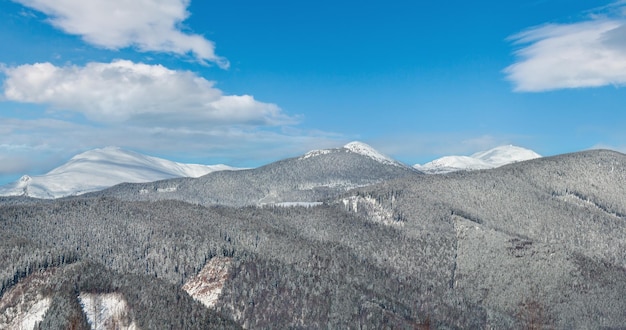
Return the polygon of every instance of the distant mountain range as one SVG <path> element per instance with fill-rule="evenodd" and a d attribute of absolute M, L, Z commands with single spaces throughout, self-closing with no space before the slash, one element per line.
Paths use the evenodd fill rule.
<path fill-rule="evenodd" d="M 16 182 L 0 187 L 0 196 L 25 196 L 37 198 L 56 198 L 87 193 L 104 189 L 123 182 L 146 182 L 179 177 L 198 177 L 215 171 L 230 170 L 236 170 L 236 168 L 224 165 L 204 165 L 179 163 L 155 157 L 148 156 L 116 147 L 107 147 L 92 150 L 76 155 L 65 164 L 43 175 L 37 176 L 32 176 L 25 175 Z"/>
<path fill-rule="evenodd" d="M 522 161 L 488 170 L 460 171 L 443 175 L 427 175 L 393 160 L 358 142 L 339 148 L 315 151 L 250 170 L 213 172 L 198 178 L 169 179 L 150 183 L 122 184 L 99 192 L 53 200 L 0 197 L 0 329 L 85 329 L 113 325 L 122 329 L 289 329 L 293 328 L 370 329 L 624 329 L 626 315 L 626 155 L 609 150 L 594 150 Z M 503 164 L 512 158 L 500 152 L 487 152 L 476 157 Z M 297 201 L 323 201 L 307 204 Z"/>
<path fill-rule="evenodd" d="M 226 165 L 212 165 L 184 164 L 145 155 L 115 147 L 106 147 L 85 152 L 75 156 L 65 164 L 43 175 L 32 176 L 25 175 L 16 182 L 0 187 L 0 196 L 23 196 L 47 199 L 78 195 L 103 190 L 121 183 L 147 183 L 142 189 L 142 199 L 157 197 L 149 192 L 157 192 L 160 197 L 178 195 L 172 189 L 191 189 L 189 193 L 197 188 L 181 188 L 178 181 L 151 183 L 155 181 L 177 178 L 197 178 L 213 172 L 240 170 Z M 242 178 L 272 171 L 283 171 L 286 176 L 290 173 L 303 180 L 292 198 L 277 196 L 269 187 L 267 192 L 255 194 L 255 199 L 246 199 L 246 204 L 258 204 L 282 202 L 307 202 L 330 194 L 320 192 L 324 190 L 344 190 L 377 182 L 395 176 L 381 173 L 368 173 L 358 163 L 367 159 L 367 168 L 374 164 L 378 166 L 393 166 L 391 172 L 411 172 L 407 166 L 383 154 L 366 144 L 354 141 L 340 148 L 311 151 L 300 157 L 277 162 L 252 171 L 238 174 L 224 173 L 199 182 L 184 184 L 190 187 L 200 185 L 200 182 L 233 176 Z M 509 145 L 477 153 L 471 156 L 446 156 L 423 165 L 415 164 L 414 169 L 429 174 L 439 174 L 462 170 L 473 170 L 494 168 L 505 164 L 542 157 L 531 150 Z M 224 192 L 217 191 L 221 185 L 213 185 L 211 196 L 197 197 L 197 201 L 215 203 L 219 200 L 228 200 L 228 193 L 237 190 L 232 187 Z M 273 186 L 278 181 L 285 180 L 266 174 L 268 186 Z M 359 155 L 361 159 L 350 164 L 345 158 L 351 155 Z M 115 195 L 119 195 L 133 185 L 117 189 Z M 243 200 L 237 196 L 230 204 L 240 204 Z M 239 189 L 249 188 L 243 178 Z M 307 163 L 313 167 L 305 170 L 301 165 Z M 325 172 L 332 172 L 338 175 L 326 176 Z M 292 190 L 280 188 L 281 194 Z M 314 158 L 318 160 L 325 159 L 318 164 L 314 160 L 306 161 Z M 288 170 L 289 164 L 298 164 L 293 168 Z M 311 179 L 316 175 L 324 179 Z M 299 171 L 308 172 L 303 177 Z M 341 162 L 334 158 L 344 158 Z"/>
<path fill-rule="evenodd" d="M 539 158 L 542 156 L 531 150 L 511 145 L 497 147 L 486 151 L 478 152 L 470 156 L 447 156 L 434 160 L 423 165 L 417 164 L 413 167 L 427 174 L 440 174 L 458 171 L 462 171 L 490 169 L 517 162 Z"/>
<path fill-rule="evenodd" d="M 350 189 L 369 185 L 383 181 L 414 175 L 422 175 L 419 171 L 386 156 L 366 144 L 359 142 L 351 142 L 340 148 L 317 150 L 311 151 L 301 156 L 278 161 L 258 168 L 238 171 L 226 171 L 214 172 L 198 178 L 179 178 L 146 183 L 121 184 L 102 191 L 92 193 L 88 196 L 108 196 L 128 200 L 142 200 L 149 201 L 169 199 L 180 200 L 203 205 L 225 205 L 234 206 L 257 205 L 288 205 L 317 202 L 334 197 Z"/>
<path fill-rule="evenodd" d="M 118 327 L 122 329 L 288 329 L 292 328 L 371 329 L 624 329 L 626 314 L 626 155 L 614 151 L 594 150 L 522 161 L 487 170 L 459 171 L 442 175 L 427 175 L 357 142 L 338 148 L 314 151 L 254 169 L 212 172 L 198 178 L 176 178 L 147 183 L 125 183 L 101 191 L 54 200 L 1 196 L 0 202 L 0 329 L 80 329 Z M 508 163 L 519 154 L 508 147 L 471 156 L 494 166 Z"/>

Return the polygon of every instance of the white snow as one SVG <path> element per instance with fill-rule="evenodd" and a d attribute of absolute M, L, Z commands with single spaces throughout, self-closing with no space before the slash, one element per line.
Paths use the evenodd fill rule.
<path fill-rule="evenodd" d="M 465 170 L 476 170 L 496 168 L 511 163 L 533 159 L 542 157 L 540 155 L 531 150 L 511 145 L 497 147 L 489 150 L 476 153 L 470 156 L 446 156 L 432 161 L 423 165 L 417 164 L 413 167 L 427 174 L 439 174 Z"/>
<path fill-rule="evenodd" d="M 84 313 L 92 329 L 122 329 L 133 330 L 138 329 L 134 321 L 130 320 L 129 315 L 130 310 L 128 305 L 120 293 L 91 293 L 81 292 L 78 298 L 81 304 Z"/>
<path fill-rule="evenodd" d="M 344 145 L 343 148 L 348 150 L 348 151 L 366 156 L 384 164 L 394 165 L 399 166 L 403 166 L 402 164 L 395 160 L 379 152 L 370 146 L 364 143 L 358 141 L 354 141 Z"/>
<path fill-rule="evenodd" d="M 362 142 L 357 141 L 353 141 L 345 145 L 341 148 L 333 149 L 327 149 L 313 150 L 308 152 L 304 155 L 299 158 L 301 160 L 332 153 L 337 152 L 346 151 L 362 155 L 368 157 L 377 161 L 384 164 L 397 166 L 404 167 L 405 165 L 383 154 L 376 150 L 372 147 Z"/>
<path fill-rule="evenodd" d="M 51 171 L 44 175 L 31 177 L 26 175 L 16 182 L 0 187 L 0 196 L 27 196 L 39 198 L 56 198 L 101 190 L 123 182 L 150 182 L 165 179 L 180 177 L 198 177 L 216 171 L 238 169 L 224 165 L 212 165 L 184 164 L 125 150 L 115 147 L 106 147 L 85 152 L 75 156 L 65 164 Z"/>
<path fill-rule="evenodd" d="M 173 192 L 177 191 L 177 187 L 167 187 L 165 188 L 157 188 L 157 192 L 162 193 Z M 143 190 L 139 192 L 142 193 L 142 191 L 145 191 L 145 189 L 141 189 Z"/>
<path fill-rule="evenodd" d="M 422 166 L 416 164 L 415 168 L 424 172 L 431 174 L 442 173 L 446 173 L 461 170 L 475 170 L 492 168 L 491 164 L 489 164 L 479 159 L 467 156 L 446 156 L 428 163 Z"/>
<path fill-rule="evenodd" d="M 334 150 L 327 149 L 323 149 L 321 150 L 313 150 L 306 153 L 306 154 L 299 158 L 300 160 L 305 159 L 317 156 L 331 153 Z"/>
<path fill-rule="evenodd" d="M 486 151 L 475 153 L 471 157 L 481 160 L 493 166 L 497 167 L 511 163 L 533 159 L 542 157 L 542 156 L 531 150 L 516 146 L 510 145 L 500 146 Z"/>

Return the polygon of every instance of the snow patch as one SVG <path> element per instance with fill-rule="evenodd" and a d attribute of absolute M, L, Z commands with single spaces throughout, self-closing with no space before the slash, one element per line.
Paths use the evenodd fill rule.
<path fill-rule="evenodd" d="M 162 193 L 173 192 L 177 191 L 177 187 L 167 187 L 165 188 L 157 188 L 157 192 Z M 141 190 L 140 193 L 142 193 Z"/>
<path fill-rule="evenodd" d="M 329 149 L 324 149 L 322 150 L 313 150 L 306 153 L 306 154 L 299 158 L 301 160 L 326 154 L 332 153 L 334 151 Z"/>
<path fill-rule="evenodd" d="M 138 329 L 135 323 L 130 318 L 130 310 L 128 305 L 123 297 L 120 293 L 91 293 L 81 292 L 78 298 L 85 314 L 92 329 L 121 329 L 134 330 Z"/>
<path fill-rule="evenodd" d="M 210 260 L 207 263 L 199 273 L 184 284 L 182 288 L 185 291 L 192 297 L 200 302 L 209 308 L 214 307 L 218 300 L 228 276 L 232 262 L 232 258 L 222 257 L 215 257 Z"/>

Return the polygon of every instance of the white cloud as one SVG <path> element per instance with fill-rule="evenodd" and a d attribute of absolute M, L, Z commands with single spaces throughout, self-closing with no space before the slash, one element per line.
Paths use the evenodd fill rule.
<path fill-rule="evenodd" d="M 94 45 L 110 49 L 117 49 L 133 46 L 142 51 L 152 51 L 185 54 L 191 53 L 196 59 L 202 62 L 213 62 L 226 69 L 229 65 L 227 60 L 215 54 L 215 48 L 213 43 L 200 35 L 186 33 L 180 30 L 180 25 L 190 15 L 187 10 L 190 0 L 37 0 L 12 0 L 23 5 L 44 13 L 49 16 L 49 22 L 54 26 L 67 33 L 81 36 L 87 42 Z"/>
<path fill-rule="evenodd" d="M 249 95 L 225 95 L 209 81 L 191 72 L 170 70 L 160 65 L 149 65 L 122 60 L 109 63 L 89 63 L 83 67 L 77 66 L 58 67 L 49 63 L 27 64 L 3 69 L 6 78 L 4 82 L 4 98 L 11 101 L 40 104 L 51 106 L 56 111 L 67 111 L 80 113 L 90 120 L 103 123 L 114 123 L 127 122 L 136 125 L 178 127 L 195 127 L 202 126 L 233 125 L 269 126 L 295 123 L 295 118 L 288 116 L 275 104 L 259 102 Z"/>
<path fill-rule="evenodd" d="M 236 166 L 254 166 L 303 153 L 314 147 L 338 146 L 341 135 L 317 131 L 305 131 L 289 125 L 297 122 L 296 118 L 286 115 L 277 105 L 260 102 L 248 95 L 226 95 L 211 82 L 191 72 L 171 70 L 159 65 L 149 65 L 120 60 L 109 63 L 89 63 L 84 66 L 67 66 L 59 67 L 49 63 L 43 63 L 10 67 L 0 65 L 0 70 L 5 77 L 0 94 L 0 99 L 16 102 L 0 104 L 0 157 L 6 164 L 0 164 L 0 182 L 24 174 L 37 175 L 48 171 L 66 161 L 73 155 L 95 147 L 117 146 L 178 161 L 210 164 L 220 162 Z M 31 103 L 35 106 L 23 106 L 24 112 L 20 112 L 20 103 Z"/>
<path fill-rule="evenodd" d="M 622 2 L 601 9 L 609 9 L 614 13 L 618 13 L 618 17 L 610 18 L 605 15 L 592 14 L 593 19 L 582 22 L 567 24 L 552 24 L 534 27 L 515 35 L 510 38 L 514 43 L 522 47 L 514 53 L 517 57 L 517 62 L 511 65 L 504 70 L 508 80 L 513 82 L 516 91 L 525 92 L 535 92 L 571 88 L 597 87 L 609 85 L 620 86 L 626 84 L 626 21 L 623 17 L 623 7 L 618 7 Z"/>

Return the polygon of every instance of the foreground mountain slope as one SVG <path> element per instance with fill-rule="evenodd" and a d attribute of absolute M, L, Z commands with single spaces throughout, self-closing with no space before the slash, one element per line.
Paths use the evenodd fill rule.
<path fill-rule="evenodd" d="M 434 160 L 423 165 L 417 164 L 413 167 L 427 174 L 440 174 L 461 171 L 489 169 L 499 167 L 508 164 L 538 158 L 542 156 L 531 150 L 511 145 L 497 147 L 486 151 L 478 152 L 470 156 L 447 156 Z"/>
<path fill-rule="evenodd" d="M 467 294 L 474 302 L 510 315 L 524 306 L 544 314 L 544 321 L 558 328 L 581 328 L 616 327 L 626 322 L 620 310 L 625 307 L 616 296 L 626 290 L 626 192 L 626 155 L 611 151 L 596 150 L 544 158 L 504 166 L 497 169 L 473 172 L 459 172 L 438 176 L 427 176 L 391 182 L 360 189 L 344 197 L 346 208 L 372 221 L 379 221 L 381 213 L 399 221 L 407 234 L 418 237 L 434 231 L 454 232 L 455 270 L 449 285 Z M 607 316 L 604 321 L 593 318 L 599 314 Z"/>
<path fill-rule="evenodd" d="M 138 311 L 129 320 L 147 328 L 151 319 L 200 329 L 205 323 L 229 319 L 246 328 L 481 328 L 514 329 L 543 328 L 572 329 L 621 328 L 626 322 L 626 241 L 626 199 L 626 155 L 608 151 L 590 151 L 510 164 L 497 169 L 432 176 L 414 175 L 351 190 L 324 204 L 311 207 L 205 207 L 178 201 L 134 202 L 115 199 L 79 197 L 58 201 L 0 200 L 0 298 L 39 269 L 59 268 L 67 273 L 65 285 L 47 292 L 66 292 L 51 303 L 52 314 L 43 316 L 46 323 L 72 316 L 81 320 L 80 309 L 60 308 L 71 305 L 80 292 L 103 293 L 115 292 L 125 298 L 130 309 Z M 201 289 L 216 286 L 219 277 L 219 288 L 205 314 L 198 314 L 200 302 L 193 302 L 181 288 L 190 283 Z M 78 311 L 68 316 L 60 311 Z"/>
<path fill-rule="evenodd" d="M 419 175 L 417 171 L 383 155 L 367 145 L 359 142 L 352 142 L 341 148 L 312 151 L 300 157 L 283 160 L 258 168 L 233 172 L 226 171 L 211 173 L 203 177 L 192 179 L 188 178 L 167 180 L 140 184 L 124 184 L 96 193 L 90 196 L 112 196 L 127 200 L 154 200 L 173 199 L 206 205 L 228 205 L 235 206 L 303 202 L 317 202 L 327 198 L 333 197 L 346 190 L 404 176 Z"/>
<path fill-rule="evenodd" d="M 159 158 L 148 156 L 114 147 L 107 147 L 100 149 L 94 149 L 75 156 L 65 164 L 41 176 L 24 176 L 14 183 L 0 187 L 0 196 L 25 196 L 39 198 L 56 198 L 101 190 L 123 182 L 146 182 L 179 177 L 198 177 L 215 171 L 228 170 L 234 170 L 234 168 L 224 165 L 204 165 L 179 163 Z"/>

